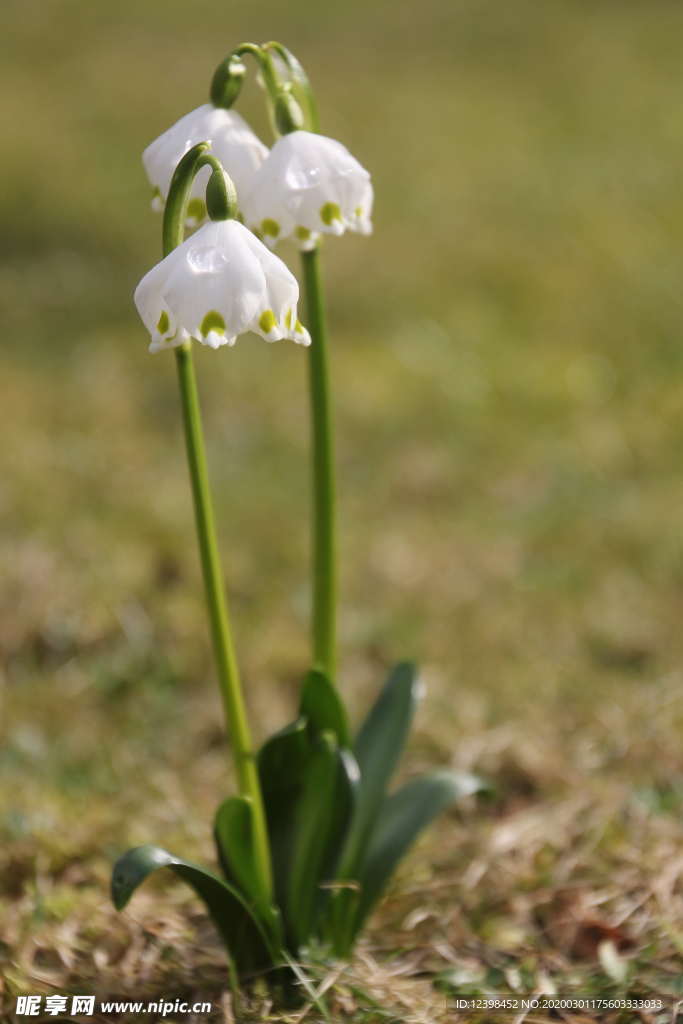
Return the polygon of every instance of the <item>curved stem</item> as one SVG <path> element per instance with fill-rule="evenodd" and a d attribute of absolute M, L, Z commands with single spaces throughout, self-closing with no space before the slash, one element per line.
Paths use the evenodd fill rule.
<path fill-rule="evenodd" d="M 307 113 L 308 129 L 314 132 L 319 132 L 319 122 L 315 97 L 308 77 L 302 65 L 291 51 L 282 44 L 276 41 L 271 41 L 263 44 L 262 48 L 264 52 L 272 51 L 278 54 L 286 66 L 291 77 L 291 81 L 298 99 L 303 102 Z"/>
<path fill-rule="evenodd" d="M 219 685 L 229 735 L 231 739 L 239 792 L 249 799 L 253 810 L 255 854 L 264 894 L 270 902 L 272 895 L 272 870 L 266 822 L 253 745 L 243 697 L 231 631 L 215 528 L 198 395 L 190 342 L 175 350 L 187 452 L 201 562 Z M 200 144 L 189 151 L 178 166 L 171 185 L 164 218 L 164 255 L 182 242 L 186 204 L 195 174 L 206 162 L 206 144 Z"/>
<path fill-rule="evenodd" d="M 241 57 L 247 55 L 253 56 L 256 61 L 263 76 L 265 84 L 270 96 L 274 99 L 279 86 L 277 76 L 271 59 L 263 47 L 257 44 L 246 42 L 234 48 L 227 59 L 229 60 L 232 56 Z"/>
<path fill-rule="evenodd" d="M 336 591 L 337 587 L 335 503 L 335 484 L 333 450 L 333 438 L 324 297 L 319 264 L 318 248 L 301 253 L 306 296 L 308 326 L 312 341 L 309 351 L 309 387 L 310 393 L 313 459 L 313 612 L 312 633 L 314 662 L 334 683 L 336 666 Z"/>
<path fill-rule="evenodd" d="M 211 101 L 217 106 L 231 107 L 239 94 L 245 67 L 241 63 L 241 58 L 248 55 L 254 58 L 259 68 L 268 95 L 271 118 L 274 124 L 274 106 L 281 86 L 271 57 L 264 47 L 254 43 L 246 42 L 234 48 L 217 67 L 212 80 L 210 91 Z M 239 63 L 239 74 L 235 75 L 234 61 Z"/>
<path fill-rule="evenodd" d="M 235 218 L 237 211 L 237 197 L 234 185 L 225 172 L 219 161 L 209 152 L 210 145 L 207 141 L 194 145 L 182 158 L 175 169 L 169 188 L 169 194 L 164 210 L 162 233 L 163 256 L 167 255 L 183 241 L 187 206 L 193 181 L 199 171 L 205 166 L 209 166 L 212 171 L 207 187 L 207 208 L 212 219 L 226 219 Z"/>

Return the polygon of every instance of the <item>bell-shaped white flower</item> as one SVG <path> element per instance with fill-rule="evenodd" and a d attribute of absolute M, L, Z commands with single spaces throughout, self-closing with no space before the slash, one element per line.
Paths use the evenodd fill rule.
<path fill-rule="evenodd" d="M 166 199 L 173 174 L 179 161 L 190 148 L 199 142 L 206 141 L 211 143 L 212 151 L 235 183 L 239 195 L 244 194 L 250 189 L 256 172 L 268 154 L 267 149 L 240 115 L 234 111 L 209 104 L 203 105 L 184 116 L 145 149 L 142 157 L 145 170 L 154 190 L 153 208 L 161 210 Z M 206 218 L 204 195 L 210 172 L 206 167 L 198 174 L 193 183 L 187 218 L 188 227 L 194 227 Z"/>
<path fill-rule="evenodd" d="M 369 174 L 340 142 L 301 129 L 282 136 L 275 144 L 255 175 L 251 187 L 243 196 L 242 208 L 246 224 L 272 247 L 284 237 L 293 237 L 304 250 L 313 248 L 320 233 L 342 235 L 346 229 L 366 234 L 370 233 L 373 190 Z"/>
<path fill-rule="evenodd" d="M 237 220 L 208 221 L 147 273 L 136 289 L 134 299 L 139 313 L 151 336 L 150 351 L 155 352 L 180 345 L 192 338 L 213 348 L 234 344 L 237 336 L 251 330 L 270 342 L 287 337 L 302 345 L 310 345 L 310 335 L 297 318 L 298 283 L 285 264 Z"/>

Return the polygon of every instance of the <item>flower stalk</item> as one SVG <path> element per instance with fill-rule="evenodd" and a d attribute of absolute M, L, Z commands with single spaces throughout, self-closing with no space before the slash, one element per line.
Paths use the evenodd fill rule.
<path fill-rule="evenodd" d="M 308 325 L 311 336 L 308 359 L 312 453 L 313 537 L 313 595 L 312 636 L 314 664 L 334 682 L 336 667 L 336 611 L 337 589 L 336 514 L 334 448 L 325 305 L 319 259 L 318 247 L 301 254 Z"/>
<path fill-rule="evenodd" d="M 255 853 L 263 891 L 270 900 L 272 893 L 272 870 L 266 822 L 252 739 L 245 706 L 234 647 L 215 528 L 199 400 L 190 341 L 175 349 L 178 380 L 181 398 L 187 456 L 193 496 L 197 534 L 219 686 L 232 748 L 239 793 L 250 801 L 253 812 Z M 234 191 L 217 161 L 207 153 L 207 144 L 199 144 L 189 151 L 181 161 L 173 177 L 164 214 L 163 247 L 165 257 L 183 241 L 186 206 L 195 175 L 205 165 L 211 166 L 213 172 L 207 191 L 207 201 L 211 215 L 233 216 L 236 208 Z"/>
<path fill-rule="evenodd" d="M 319 249 L 316 245 L 301 254 L 307 319 L 311 340 L 308 357 L 308 372 L 311 430 L 312 502 L 312 599 L 311 639 L 314 668 L 322 670 L 334 684 L 336 676 L 337 644 L 337 560 L 335 464 L 325 300 L 320 268 Z M 317 133 L 318 119 L 314 94 L 303 67 L 288 49 L 274 40 L 261 46 L 246 43 L 236 48 L 218 68 L 213 80 L 212 95 L 218 92 L 217 82 L 225 89 L 226 71 L 247 53 L 256 59 L 262 74 L 274 126 L 280 134 L 287 134 L 303 127 L 299 115 L 305 112 L 308 128 Z M 292 81 L 283 84 L 279 79 L 270 54 L 276 53 L 287 69 Z M 230 93 L 231 102 L 237 91 Z"/>
<path fill-rule="evenodd" d="M 311 636 L 314 667 L 323 671 L 335 684 L 337 653 L 337 570 L 336 491 L 332 405 L 326 318 L 326 306 L 319 259 L 319 246 L 301 252 L 306 315 L 311 339 L 308 356 L 308 378 L 311 428 L 312 504 L 312 611 Z M 314 93 L 304 69 L 292 52 L 275 40 L 262 45 L 260 60 L 271 107 L 276 111 L 275 122 L 280 133 L 287 134 L 301 127 L 294 117 L 288 120 L 288 107 L 283 101 L 292 97 L 306 117 L 308 129 L 317 133 L 319 125 Z M 286 88 L 279 82 L 270 57 L 275 52 L 286 67 L 291 79 Z"/>
<path fill-rule="evenodd" d="M 372 192 L 369 174 L 340 143 L 320 135 L 315 97 L 303 66 L 287 48 L 274 41 L 263 44 L 257 56 L 252 43 L 247 46 L 260 65 L 276 130 L 280 137 L 257 173 L 244 205 L 245 222 L 273 248 L 281 238 L 292 237 L 301 247 L 303 285 L 311 342 L 309 354 L 312 484 L 312 643 L 314 667 L 324 673 L 334 685 L 336 672 L 337 558 L 335 478 L 331 391 L 324 294 L 320 268 L 319 243 L 320 233 L 341 234 L 347 229 L 369 233 Z M 232 52 L 241 56 L 245 51 L 244 45 Z"/>

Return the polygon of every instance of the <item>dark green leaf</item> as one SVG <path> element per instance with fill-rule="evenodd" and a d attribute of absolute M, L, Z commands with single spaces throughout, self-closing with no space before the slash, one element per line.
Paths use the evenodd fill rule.
<path fill-rule="evenodd" d="M 306 720 L 301 718 L 269 738 L 259 752 L 258 765 L 271 848 L 276 903 L 283 908 L 285 904 L 290 865 L 294 825 L 294 809 L 300 797 L 305 782 L 308 762 L 311 755 L 311 747 Z"/>
<path fill-rule="evenodd" d="M 410 663 L 401 663 L 392 670 L 384 687 L 360 729 L 354 748 L 361 775 L 353 821 L 342 858 L 341 868 L 342 878 L 353 879 L 362 859 L 368 837 L 384 798 L 388 784 L 402 752 L 409 731 L 418 697 L 418 680 L 415 666 Z"/>
<path fill-rule="evenodd" d="M 336 949 L 337 942 L 337 925 L 344 920 L 344 911 L 355 907 L 358 896 L 357 886 L 353 883 L 348 887 L 337 882 L 337 869 L 344 843 L 353 815 L 360 777 L 359 770 L 354 756 L 349 750 L 338 750 L 337 776 L 333 800 L 333 817 L 330 823 L 326 846 L 322 859 L 313 916 L 309 924 L 309 929 L 323 940 L 331 942 Z"/>
<path fill-rule="evenodd" d="M 359 883 L 352 881 L 341 881 L 336 884 L 329 894 L 329 900 L 325 916 L 321 921 L 321 938 L 330 944 L 335 955 L 341 958 L 347 958 L 353 944 L 355 915 L 360 896 L 360 888 Z"/>
<path fill-rule="evenodd" d="M 333 838 L 338 835 L 345 822 L 339 822 L 340 813 L 348 820 L 349 807 L 339 806 L 335 798 L 339 782 L 340 756 L 335 739 L 331 733 L 323 733 L 314 748 L 308 765 L 306 781 L 298 804 L 295 810 L 295 827 L 291 851 L 291 864 L 286 906 L 286 915 L 297 947 L 310 937 L 317 903 L 322 895 L 320 887 L 324 865 Z"/>
<path fill-rule="evenodd" d="M 310 743 L 307 731 L 307 721 L 303 718 L 299 718 L 266 740 L 258 754 L 258 768 L 263 794 L 279 794 L 300 784 L 310 752 Z"/>
<path fill-rule="evenodd" d="M 268 894 L 264 892 L 257 866 L 257 857 L 255 847 L 255 829 L 252 802 L 246 796 L 234 796 L 225 800 L 219 807 L 215 816 L 214 835 L 222 868 L 229 882 L 234 882 L 236 887 L 269 931 L 278 937 L 278 925 L 279 917 L 276 910 L 271 906 Z"/>
<path fill-rule="evenodd" d="M 344 749 L 337 749 L 337 775 L 334 794 L 334 812 L 330 827 L 325 855 L 323 859 L 321 877 L 329 882 L 335 879 L 343 845 L 354 814 L 360 782 L 360 773 L 356 759 L 351 751 Z"/>
<path fill-rule="evenodd" d="M 300 714 L 307 719 L 311 728 L 316 735 L 329 730 L 335 734 L 339 747 L 350 747 L 350 739 L 346 711 L 338 692 L 326 675 L 316 668 L 307 673 L 302 686 L 300 709 Z"/>
<path fill-rule="evenodd" d="M 223 940 L 231 958 L 240 973 L 274 963 L 278 959 L 279 951 L 238 892 L 231 886 L 200 867 L 176 857 L 162 848 L 147 844 L 130 850 L 120 858 L 114 866 L 111 884 L 112 899 L 117 909 L 122 911 L 137 888 L 152 872 L 167 867 L 189 885 L 203 901 Z"/>
<path fill-rule="evenodd" d="M 410 781 L 384 801 L 371 835 L 366 855 L 360 873 L 361 893 L 354 919 L 354 933 L 360 928 L 365 918 L 384 890 L 396 866 L 420 833 L 438 813 L 460 798 L 486 790 L 486 784 L 471 774 L 440 771 Z"/>

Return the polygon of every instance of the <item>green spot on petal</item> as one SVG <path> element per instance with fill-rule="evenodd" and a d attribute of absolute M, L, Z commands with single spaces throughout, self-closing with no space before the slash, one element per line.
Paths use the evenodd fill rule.
<path fill-rule="evenodd" d="M 361 206 L 357 206 L 354 211 L 357 218 L 361 217 L 363 213 L 363 209 Z"/>
<path fill-rule="evenodd" d="M 297 238 L 302 241 L 308 241 L 311 236 L 311 231 L 307 228 L 303 226 L 298 226 L 295 233 Z"/>
<path fill-rule="evenodd" d="M 267 218 L 261 222 L 261 231 L 264 236 L 269 235 L 275 237 L 280 233 L 280 224 L 273 219 Z"/>
<path fill-rule="evenodd" d="M 262 331 L 266 334 L 270 333 L 277 325 L 277 322 L 274 314 L 272 310 L 266 310 L 261 315 L 259 319 L 259 325 Z"/>
<path fill-rule="evenodd" d="M 284 322 L 285 326 L 288 330 L 291 329 L 292 321 L 292 310 L 288 309 L 286 313 L 284 318 Z"/>
<path fill-rule="evenodd" d="M 320 208 L 320 218 L 325 225 L 330 226 L 334 220 L 342 220 L 339 204 L 332 202 L 327 202 Z"/>
<path fill-rule="evenodd" d="M 297 319 L 295 325 L 295 331 L 301 333 L 304 329 L 302 324 L 300 320 Z"/>
<path fill-rule="evenodd" d="M 200 326 L 200 331 L 205 338 L 211 331 L 215 331 L 220 334 L 225 334 L 226 327 L 225 322 L 221 314 L 216 311 L 209 311 L 204 317 Z"/>
<path fill-rule="evenodd" d="M 192 218 L 198 222 L 204 221 L 207 211 L 206 205 L 204 200 L 200 198 L 191 198 L 187 207 L 187 218 Z"/>
<path fill-rule="evenodd" d="M 160 316 L 157 325 L 157 330 L 161 335 L 165 335 L 169 331 L 170 322 L 168 314 L 166 311 L 163 311 Z"/>

